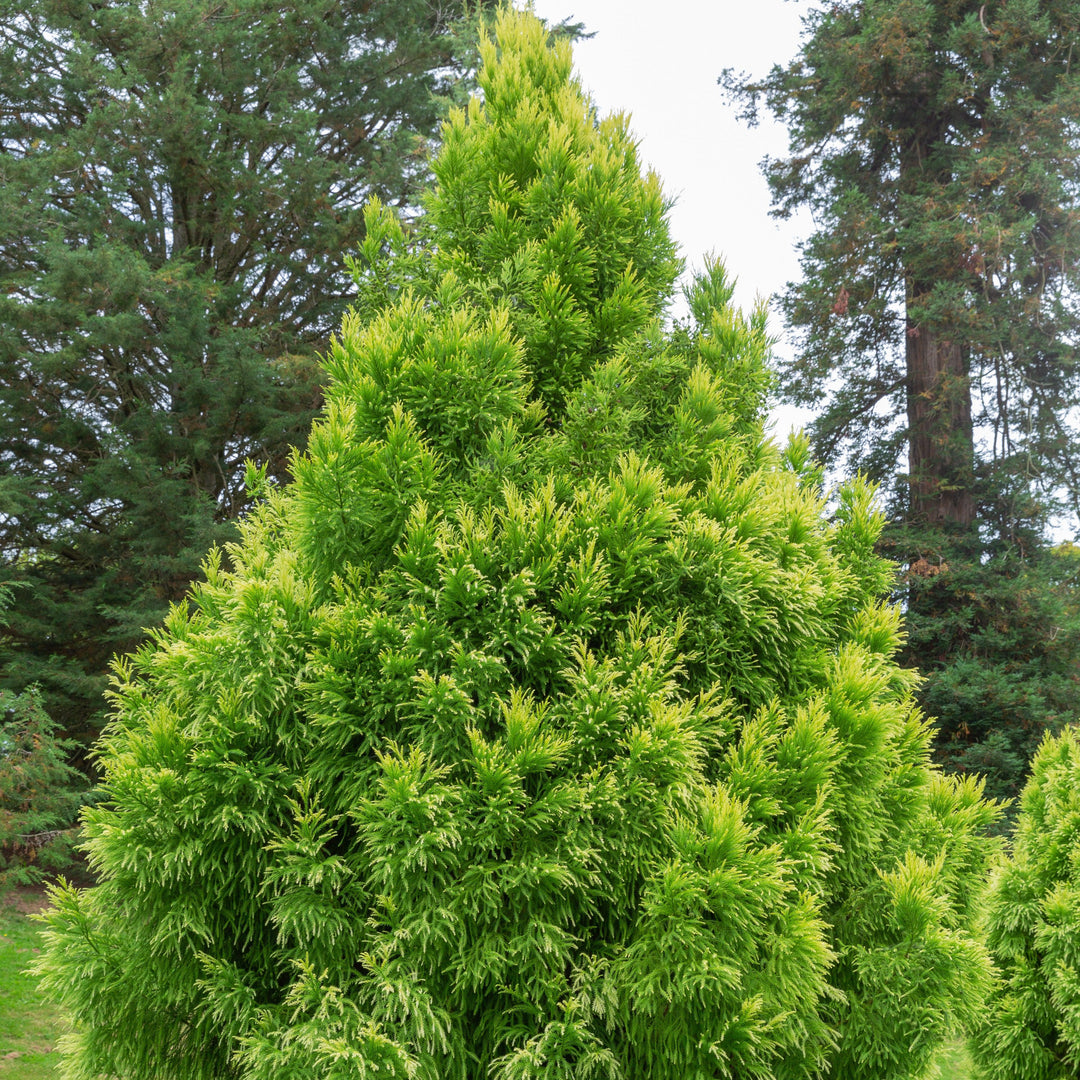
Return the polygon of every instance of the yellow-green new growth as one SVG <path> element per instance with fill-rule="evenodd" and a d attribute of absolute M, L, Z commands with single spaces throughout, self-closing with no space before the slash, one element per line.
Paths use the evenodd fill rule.
<path fill-rule="evenodd" d="M 678 267 L 655 178 L 642 179 L 622 121 L 597 121 L 571 76 L 569 54 L 532 17 L 506 12 L 484 47 L 483 98 L 449 121 L 425 218 L 410 236 L 385 208 L 373 206 L 357 273 L 369 290 L 331 352 L 329 402 L 287 489 L 268 495 L 225 568 L 213 561 L 190 609 L 177 608 L 153 645 L 118 667 L 114 717 L 101 751 L 110 803 L 87 814 L 85 835 L 102 884 L 58 893 L 41 972 L 76 1024 L 65 1061 L 69 1076 L 143 1078 L 407 1077 L 434 1080 L 788 1078 L 921 1075 L 936 1039 L 972 1015 L 989 980 L 986 956 L 970 926 L 992 808 L 927 765 L 927 728 L 910 701 L 912 678 L 895 665 L 900 617 L 880 602 L 890 575 L 872 551 L 879 525 L 865 484 L 844 489 L 831 521 L 803 441 L 781 452 L 761 435 L 769 347 L 762 312 L 739 316 L 719 265 L 690 288 L 691 324 L 664 330 L 658 321 Z"/>

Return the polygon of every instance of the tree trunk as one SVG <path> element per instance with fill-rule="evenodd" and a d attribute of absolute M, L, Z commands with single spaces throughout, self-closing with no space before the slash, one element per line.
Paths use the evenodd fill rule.
<path fill-rule="evenodd" d="M 975 512 L 972 494 L 974 451 L 970 384 L 964 350 L 960 342 L 951 340 L 935 329 L 914 324 L 909 317 L 906 351 L 910 503 L 911 520 L 936 525 L 952 524 L 966 527 L 974 523 Z"/>

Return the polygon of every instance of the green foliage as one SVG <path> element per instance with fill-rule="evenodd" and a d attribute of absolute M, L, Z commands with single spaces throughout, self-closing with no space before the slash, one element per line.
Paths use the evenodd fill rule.
<path fill-rule="evenodd" d="M 270 480 L 283 480 L 292 446 L 302 443 L 322 397 L 318 362 L 353 293 L 343 255 L 364 238 L 362 205 L 373 194 L 399 207 L 414 201 L 426 173 L 426 145 L 473 59 L 472 18 L 463 7 L 412 0 L 378 3 L 308 0 L 286 5 L 264 0 L 172 0 L 156 4 L 0 0 L 0 411 L 0 562 L 21 589 L 0 663 L 0 684 L 15 691 L 39 682 L 51 715 L 87 746 L 101 727 L 106 673 L 114 652 L 132 649 L 186 591 L 209 547 L 235 537 L 233 519 L 249 504 L 242 478 L 248 457 L 267 465 Z"/>
<path fill-rule="evenodd" d="M 873 551 L 880 527 L 869 484 L 847 485 L 830 520 L 805 439 L 781 451 L 762 437 L 769 346 L 764 311 L 734 312 L 723 268 L 714 265 L 689 291 L 690 323 L 664 331 L 659 320 L 678 269 L 656 178 L 641 178 L 624 121 L 598 119 L 571 75 L 570 53 L 529 16 L 504 13 L 482 51 L 485 98 L 450 118 L 425 218 L 411 235 L 381 203 L 367 208 L 367 242 L 354 266 L 366 289 L 331 350 L 326 408 L 286 488 L 268 486 L 235 544 L 141 651 L 117 664 L 113 716 L 100 748 L 107 802 L 85 813 L 87 852 L 101 882 L 94 890 L 57 889 L 40 967 L 44 988 L 73 1015 L 65 1066 L 70 1077 L 190 1077 L 645 1078 L 921 1076 L 944 1035 L 972 1019 L 990 982 L 989 960 L 972 929 L 995 811 L 973 782 L 944 779 L 928 766 L 929 728 L 911 699 L 916 677 L 898 667 L 899 613 L 882 602 L 892 571 Z"/>
<path fill-rule="evenodd" d="M 934 1063 L 937 1069 L 936 1076 L 943 1080 L 971 1080 L 974 1074 L 974 1068 L 966 1042 L 962 1036 L 957 1036 L 943 1046 Z"/>
<path fill-rule="evenodd" d="M 987 558 L 981 545 L 943 537 L 897 530 L 888 537 L 887 553 L 908 565 L 903 584 L 917 617 L 908 618 L 908 641 L 901 658 L 926 674 L 919 692 L 920 705 L 937 720 L 936 753 L 949 770 L 978 773 L 986 779 L 988 793 L 1000 799 L 1017 800 L 1031 760 L 1046 733 L 1057 731 L 1080 715 L 1080 676 L 1075 659 L 1080 653 L 1080 561 L 1077 550 L 1068 543 L 1024 556 L 1004 545 Z"/>
<path fill-rule="evenodd" d="M 15 885 L 32 884 L 62 872 L 70 874 L 79 861 L 74 848 L 77 813 L 86 801 L 85 782 L 80 773 L 69 765 L 66 757 L 73 744 L 58 737 L 55 724 L 43 709 L 37 689 L 31 688 L 19 695 L 0 690 L 0 891 Z"/>
<path fill-rule="evenodd" d="M 988 1080 L 1060 1080 L 1076 1076 L 1080 1065 L 1080 878 L 1077 855 L 1080 850 L 1080 739 L 1074 726 L 1046 738 L 1034 758 L 1010 852 L 993 877 L 988 913 L 989 944 L 1000 976 L 982 1024 L 974 1034 L 972 1048 L 980 1076 Z"/>
<path fill-rule="evenodd" d="M 74 849 L 77 813 L 89 798 L 84 777 L 68 763 L 73 744 L 59 737 L 56 723 L 43 708 L 40 691 L 34 686 L 19 694 L 0 689 L 0 892 L 13 886 L 34 884 L 61 871 L 71 873 L 81 862 Z M 0 582 L 0 632 L 6 622 L 13 597 L 10 587 Z"/>

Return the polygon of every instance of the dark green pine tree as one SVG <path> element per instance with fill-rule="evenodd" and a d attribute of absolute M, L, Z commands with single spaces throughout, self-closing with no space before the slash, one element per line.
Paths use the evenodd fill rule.
<path fill-rule="evenodd" d="M 49 712 L 85 742 L 100 724 L 105 673 L 114 650 L 131 648 L 185 591 L 210 545 L 234 535 L 232 521 L 245 505 L 244 459 L 264 462 L 272 478 L 282 478 L 291 446 L 302 442 L 321 396 L 318 360 L 354 292 L 343 258 L 363 239 L 362 202 L 373 194 L 398 207 L 413 199 L 426 169 L 425 144 L 460 84 L 469 24 L 459 6 L 412 0 L 391 3 L 249 0 L 168 0 L 164 3 L 0 0 L 0 565 L 16 591 L 0 657 L 0 687 L 41 683 Z"/>
<path fill-rule="evenodd" d="M 795 358 L 780 367 L 782 397 L 821 410 L 811 429 L 815 451 L 825 462 L 885 483 L 893 526 L 885 534 L 885 549 L 902 564 L 910 634 L 908 660 L 928 673 L 924 702 L 942 718 L 941 748 L 960 764 L 991 761 L 1002 791 L 1016 792 L 1024 763 L 1045 730 L 1077 714 L 1075 575 L 1048 556 L 1047 524 L 1080 523 L 1080 135 L 1075 121 L 1080 112 L 1080 4 L 1074 0 L 965 0 L 844 1 L 815 6 L 806 17 L 804 45 L 794 61 L 758 81 L 726 71 L 721 80 L 752 122 L 762 104 L 789 126 L 791 155 L 765 164 L 777 215 L 809 207 L 816 225 L 802 252 L 803 277 L 782 298 L 783 313 L 798 336 Z"/>
<path fill-rule="evenodd" d="M 400 1078 L 419 1080 L 789 1080 L 922 1077 L 942 1036 L 979 1013 L 991 971 L 975 928 L 994 812 L 972 780 L 947 779 L 928 765 L 930 730 L 910 695 L 915 676 L 898 667 L 899 612 L 881 602 L 892 572 L 873 549 L 880 524 L 866 483 L 848 485 L 830 517 L 803 438 L 782 451 L 762 437 L 769 343 L 764 309 L 741 315 L 717 266 L 689 289 L 690 322 L 665 332 L 661 321 L 678 269 L 658 179 L 643 175 L 623 118 L 598 119 L 571 73 L 571 55 L 528 16 L 506 13 L 482 51 L 482 94 L 447 124 L 423 221 L 408 233 L 392 210 L 372 203 L 357 271 L 365 288 L 329 354 L 327 404 L 292 472 L 245 520 L 228 569 L 213 558 L 190 606 L 177 606 L 152 643 L 118 666 L 113 719 L 101 741 L 105 800 L 83 817 L 97 888 L 56 892 L 40 973 L 75 1025 L 65 1045 L 68 1075 L 129 1080 Z"/>

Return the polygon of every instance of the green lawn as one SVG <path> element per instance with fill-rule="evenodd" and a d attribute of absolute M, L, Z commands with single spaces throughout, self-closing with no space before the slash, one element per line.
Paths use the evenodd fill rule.
<path fill-rule="evenodd" d="M 56 1007 L 43 1003 L 37 993 L 35 980 L 22 973 L 38 950 L 37 925 L 30 920 L 27 912 L 34 907 L 35 896 L 24 891 L 0 896 L 0 1080 L 43 1080 L 54 1077 L 58 1054 L 53 1050 L 63 1023 Z"/>
<path fill-rule="evenodd" d="M 974 1076 L 974 1072 L 970 1056 L 962 1038 L 956 1038 L 944 1046 L 938 1056 L 937 1063 L 940 1070 L 940 1080 L 969 1080 Z"/>
<path fill-rule="evenodd" d="M 38 950 L 37 929 L 26 912 L 33 906 L 32 898 L 24 893 L 13 896 L 0 896 L 0 1080 L 53 1080 L 58 1056 L 54 1048 L 62 1026 L 59 1010 L 40 1001 L 33 978 L 21 973 Z M 969 1080 L 973 1075 L 969 1056 L 961 1040 L 957 1038 L 944 1047 L 938 1059 L 941 1080 Z"/>

